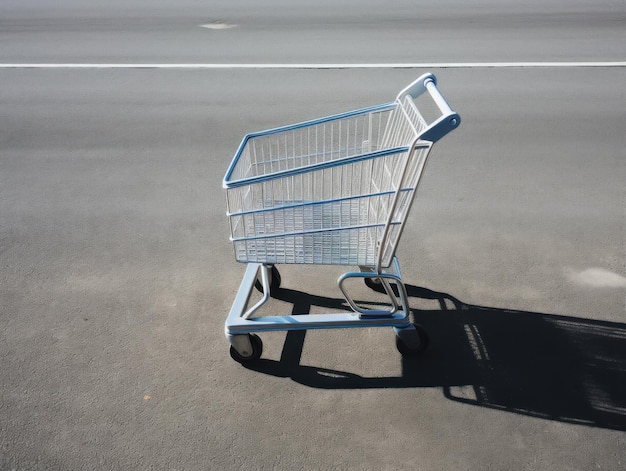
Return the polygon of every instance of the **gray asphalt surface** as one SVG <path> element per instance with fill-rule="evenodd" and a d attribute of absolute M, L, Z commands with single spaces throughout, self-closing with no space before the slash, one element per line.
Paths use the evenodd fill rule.
<path fill-rule="evenodd" d="M 590 1 L 534 0 L 519 2 L 513 0 L 468 2 L 457 0 L 430 2 L 404 0 L 389 2 L 366 0 L 299 2 L 276 0 L 257 2 L 246 0 L 214 0 L 210 2 L 151 0 L 132 0 L 92 1 L 60 0 L 53 3 L 46 0 L 4 0 L 0 6 L 0 26 L 2 30 L 1 55 L 4 62 L 238 62 L 288 62 L 292 63 L 345 62 L 353 63 L 404 62 L 571 60 L 624 60 L 624 6 L 621 0 Z M 238 25 L 227 30 L 209 30 L 199 25 L 216 24 Z"/>
<path fill-rule="evenodd" d="M 234 261 L 220 181 L 244 133 L 388 101 L 425 69 L 268 70 L 82 70 L 0 69 L 0 470 L 135 469 L 180 470 L 229 469 L 291 469 L 556 470 L 623 469 L 626 459 L 626 142 L 624 127 L 626 68 L 433 69 L 443 92 L 464 120 L 459 128 L 436 145 L 398 250 L 414 316 L 430 332 L 430 347 L 419 359 L 404 360 L 396 350 L 391 328 L 263 334 L 263 360 L 247 369 L 231 360 L 222 327 L 245 268 Z M 68 2 L 3 2 L 0 8 L 0 62 L 328 63 L 454 61 L 622 61 L 626 59 L 626 6 L 621 2 L 463 2 L 439 2 L 419 7 L 412 2 L 320 2 L 304 6 L 286 2 L 123 2 Z M 319 312 L 338 303 L 337 268 L 281 266 L 282 288 L 270 304 L 277 313 L 301 309 Z M 221 31 L 198 26 L 212 22 L 237 26 Z"/>

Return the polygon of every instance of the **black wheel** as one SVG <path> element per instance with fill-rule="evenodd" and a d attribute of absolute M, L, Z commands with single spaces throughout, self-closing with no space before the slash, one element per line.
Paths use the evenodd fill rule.
<path fill-rule="evenodd" d="M 383 284 L 382 283 L 380 278 L 364 277 L 364 281 L 367 287 L 368 287 L 374 291 L 385 294 L 386 292 Z M 395 283 L 391 282 L 390 285 L 392 291 L 394 295 L 398 296 L 398 289 Z"/>
<path fill-rule="evenodd" d="M 364 279 L 365 285 L 376 292 L 385 293 L 384 287 L 381 282 L 379 278 L 365 277 Z"/>
<path fill-rule="evenodd" d="M 272 264 L 269 279 L 270 277 L 270 292 L 278 290 L 280 286 L 281 282 L 281 277 L 279 272 L 275 265 Z M 263 293 L 264 291 L 262 283 L 260 279 L 255 280 L 255 287 L 259 292 Z"/>
<path fill-rule="evenodd" d="M 230 348 L 230 354 L 233 359 L 238 362 L 242 364 L 258 360 L 262 354 L 263 346 L 261 338 L 255 334 L 247 334 L 250 340 L 252 347 L 252 351 L 250 355 L 246 356 L 242 355 L 232 346 Z"/>
<path fill-rule="evenodd" d="M 404 356 L 414 356 L 418 355 L 426 350 L 429 344 L 429 337 L 426 331 L 422 326 L 418 324 L 414 324 L 415 329 L 417 334 L 419 338 L 419 346 L 416 348 L 409 347 L 400 337 L 401 336 L 396 335 L 396 346 L 399 352 Z"/>

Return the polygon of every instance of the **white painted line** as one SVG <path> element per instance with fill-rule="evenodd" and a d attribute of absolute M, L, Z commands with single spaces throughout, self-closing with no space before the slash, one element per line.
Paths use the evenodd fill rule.
<path fill-rule="evenodd" d="M 453 68 L 563 68 L 586 67 L 595 68 L 620 67 L 626 67 L 626 61 L 600 61 L 598 62 L 487 62 L 413 63 L 337 63 L 319 64 L 273 63 L 244 63 L 238 64 L 200 63 L 67 63 L 0 63 L 0 69 L 136 69 L 423 69 L 432 68 L 436 69 Z"/>
<path fill-rule="evenodd" d="M 235 28 L 238 25 L 225 23 L 217 22 L 212 22 L 214 23 L 210 23 L 199 25 L 199 27 L 215 30 L 222 30 Z"/>

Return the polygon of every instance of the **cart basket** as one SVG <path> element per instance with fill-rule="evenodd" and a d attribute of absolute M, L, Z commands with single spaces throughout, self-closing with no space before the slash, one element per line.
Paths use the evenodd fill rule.
<path fill-rule="evenodd" d="M 391 264 L 432 144 L 459 125 L 459 115 L 452 111 L 436 87 L 436 78 L 431 74 L 425 74 L 401 92 L 392 102 L 287 126 L 249 134 L 244 137 L 224 178 L 232 240 L 237 261 L 245 263 L 355 265 L 380 269 Z M 429 123 L 416 102 L 421 95 L 430 95 L 439 115 Z"/>

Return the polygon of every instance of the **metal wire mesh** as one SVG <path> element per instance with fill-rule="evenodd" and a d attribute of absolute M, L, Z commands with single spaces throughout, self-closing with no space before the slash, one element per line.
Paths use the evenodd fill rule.
<path fill-rule="evenodd" d="M 328 264 L 375 266 L 379 250 L 384 250 L 383 267 L 390 264 L 408 212 L 419 177 L 430 148 L 429 142 L 414 148 L 416 136 L 425 124 L 415 106 L 407 111 L 402 103 L 398 102 L 370 111 L 356 112 L 341 117 L 250 135 L 240 150 L 231 173 L 227 196 L 232 238 L 237 260 L 242 262 Z M 386 241 L 382 240 L 388 226 Z"/>

